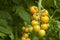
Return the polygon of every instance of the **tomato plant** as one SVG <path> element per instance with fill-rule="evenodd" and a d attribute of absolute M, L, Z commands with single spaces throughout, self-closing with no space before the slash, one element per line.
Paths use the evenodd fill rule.
<path fill-rule="evenodd" d="M 45 23 L 49 22 L 49 17 L 47 16 L 42 16 L 41 19 L 42 22 Z"/>
<path fill-rule="evenodd" d="M 0 40 L 60 40 L 60 0 L 0 0 Z M 45 24 L 49 24 L 49 26 L 47 25 Z M 30 25 L 32 26 L 29 26 Z"/>
<path fill-rule="evenodd" d="M 39 33 L 40 36 L 42 37 L 46 35 L 46 32 L 44 30 L 40 30 Z"/>
<path fill-rule="evenodd" d="M 34 31 L 37 32 L 40 30 L 40 26 L 38 25 L 34 25 L 36 26 L 33 26 Z"/>
<path fill-rule="evenodd" d="M 48 24 L 41 24 L 41 28 L 45 30 L 49 29 L 48 28 Z"/>
<path fill-rule="evenodd" d="M 42 9 L 44 10 L 41 10 L 40 15 L 43 16 L 48 16 L 49 13 L 48 12 L 46 9 Z"/>
<path fill-rule="evenodd" d="M 36 14 L 38 11 L 38 7 L 34 6 L 32 6 L 33 7 L 30 7 L 29 11 L 31 12 L 29 13 Z"/>
<path fill-rule="evenodd" d="M 34 25 L 38 25 L 39 24 L 38 21 L 34 20 L 33 19 L 31 23 L 34 27 Z"/>
<path fill-rule="evenodd" d="M 32 18 L 36 20 L 40 19 L 40 15 L 37 14 L 33 14 Z"/>
<path fill-rule="evenodd" d="M 25 34 L 24 32 L 23 37 L 27 39 L 28 38 L 28 34 L 26 32 Z"/>

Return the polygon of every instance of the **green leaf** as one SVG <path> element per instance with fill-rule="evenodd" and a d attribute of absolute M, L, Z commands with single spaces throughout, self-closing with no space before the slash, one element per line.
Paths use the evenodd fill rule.
<path fill-rule="evenodd" d="M 60 0 L 56 0 L 56 3 L 59 10 L 60 8 Z"/>
<path fill-rule="evenodd" d="M 12 0 L 14 3 L 19 4 L 21 0 Z"/>
<path fill-rule="evenodd" d="M 5 34 L 0 32 L 0 37 L 4 38 L 4 37 L 8 36 Z"/>
<path fill-rule="evenodd" d="M 54 10 L 50 8 L 48 10 L 50 16 L 53 15 L 55 10 Z"/>
<path fill-rule="evenodd" d="M 11 34 L 10 33 L 6 28 L 0 26 L 0 32 L 7 34 Z"/>
<path fill-rule="evenodd" d="M 3 19 L 7 19 L 11 20 L 12 19 L 11 16 L 8 11 L 1 11 L 0 9 L 0 20 L 2 18 Z"/>
<path fill-rule="evenodd" d="M 14 35 L 11 33 L 9 36 L 11 39 L 12 40 L 14 40 Z"/>
<path fill-rule="evenodd" d="M 16 13 L 18 13 L 18 14 L 24 21 L 29 23 L 31 20 L 31 18 L 29 17 L 31 17 L 29 13 L 25 11 L 24 7 L 23 6 L 19 6 L 17 9 Z"/>
<path fill-rule="evenodd" d="M 46 1 L 43 0 L 43 4 L 42 2 L 43 6 L 45 6 L 46 8 L 49 7 L 47 8 L 51 7 L 55 7 L 54 2 L 54 0 L 44 0 Z"/>
<path fill-rule="evenodd" d="M 8 25 L 8 22 L 4 19 L 0 19 L 0 26 L 4 29 L 5 27 L 8 31 L 12 32 L 12 28 Z"/>
<path fill-rule="evenodd" d="M 4 38 L 5 35 L 3 34 L 2 33 L 8 34 L 11 39 L 11 40 L 14 40 L 14 36 L 12 32 L 12 28 L 10 27 L 8 23 L 10 23 L 12 21 L 12 18 L 11 15 L 9 14 L 9 12 L 6 11 L 2 11 L 0 10 L 0 32 L 2 32 L 0 36 Z M 8 20 L 9 20 L 9 21 Z M 9 21 L 10 21 L 10 22 Z"/>
<path fill-rule="evenodd" d="M 10 28 L 10 30 L 6 28 L 5 29 L 2 25 L 2 28 L 0 25 L 0 32 L 7 34 L 8 34 L 11 39 L 12 40 L 14 39 L 14 36 L 11 30 Z"/>
<path fill-rule="evenodd" d="M 38 37 L 34 36 L 33 39 L 34 40 L 38 40 Z"/>
<path fill-rule="evenodd" d="M 0 19 L 0 25 L 6 27 L 7 25 L 7 21 L 3 19 Z"/>
<path fill-rule="evenodd" d="M 60 15 L 60 10 L 58 9 L 54 11 L 53 15 L 52 15 L 54 19 L 59 19 L 60 17 L 59 13 Z"/>
<path fill-rule="evenodd" d="M 31 6 L 38 6 L 38 2 L 34 0 L 25 0 L 25 2 L 29 9 Z M 36 4 L 36 2 L 37 2 L 37 3 Z"/>

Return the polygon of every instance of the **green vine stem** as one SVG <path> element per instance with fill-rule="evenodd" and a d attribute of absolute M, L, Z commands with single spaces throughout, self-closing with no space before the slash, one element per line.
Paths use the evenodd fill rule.
<path fill-rule="evenodd" d="M 57 8 L 52 15 L 51 18 L 53 18 L 53 17 L 57 11 L 59 11 Z"/>
<path fill-rule="evenodd" d="M 42 0 L 39 0 L 39 2 L 38 2 L 38 9 L 40 10 L 38 11 L 38 15 L 40 15 L 40 11 L 41 11 L 42 5 L 41 3 L 42 3 Z M 39 20 L 39 22 L 42 22 Z M 41 24 L 41 23 L 40 24 Z"/>
<path fill-rule="evenodd" d="M 15 40 L 18 40 L 18 37 L 17 26 L 15 26 Z"/>
<path fill-rule="evenodd" d="M 39 13 L 41 10 L 42 4 L 41 6 L 42 0 L 39 0 L 38 5 L 39 9 Z"/>

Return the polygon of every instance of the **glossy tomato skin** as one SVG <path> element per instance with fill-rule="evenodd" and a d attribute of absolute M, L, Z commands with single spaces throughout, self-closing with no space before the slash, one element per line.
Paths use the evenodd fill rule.
<path fill-rule="evenodd" d="M 34 6 L 31 6 L 29 10 L 31 12 L 29 13 L 36 14 L 38 11 L 38 7 Z"/>
<path fill-rule="evenodd" d="M 26 33 L 29 31 L 29 28 L 27 27 L 22 27 L 23 32 L 27 32 Z"/>
<path fill-rule="evenodd" d="M 22 40 L 26 40 L 23 36 L 21 39 Z"/>
<path fill-rule="evenodd" d="M 30 36 L 26 33 L 24 33 L 23 36 L 24 38 L 28 38 Z"/>
<path fill-rule="evenodd" d="M 42 30 L 42 28 L 39 32 L 39 36 L 42 37 L 46 35 L 46 34 L 45 30 Z"/>
<path fill-rule="evenodd" d="M 32 40 L 29 38 L 25 39 L 28 40 Z"/>
<path fill-rule="evenodd" d="M 40 28 L 40 26 L 39 25 L 35 25 L 33 28 L 33 29 L 35 32 L 39 32 Z"/>
<path fill-rule="evenodd" d="M 27 33 L 26 33 L 22 36 L 21 40 L 30 40 L 30 38 L 29 38 Z"/>
<path fill-rule="evenodd" d="M 40 19 L 40 15 L 38 14 L 33 14 L 32 18 L 36 20 Z"/>
<path fill-rule="evenodd" d="M 43 16 L 39 19 L 44 23 L 48 23 L 49 21 L 49 17 L 47 16 Z"/>
<path fill-rule="evenodd" d="M 32 32 L 33 31 L 33 27 L 29 27 L 29 32 Z"/>
<path fill-rule="evenodd" d="M 29 28 L 27 27 L 25 27 L 24 32 L 27 32 L 25 33 L 29 32 Z"/>
<path fill-rule="evenodd" d="M 48 24 L 41 24 L 41 28 L 44 30 L 47 30 L 48 28 Z"/>
<path fill-rule="evenodd" d="M 31 25 L 34 25 L 32 26 L 37 25 L 39 24 L 38 21 L 34 20 L 32 20 Z"/>
<path fill-rule="evenodd" d="M 44 16 L 48 16 L 49 14 L 47 10 L 46 9 L 42 9 L 44 10 L 41 10 L 40 15 Z"/>

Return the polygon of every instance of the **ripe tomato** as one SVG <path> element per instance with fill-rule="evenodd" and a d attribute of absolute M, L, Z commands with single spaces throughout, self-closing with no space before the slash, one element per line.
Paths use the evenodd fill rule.
<path fill-rule="evenodd" d="M 30 13 L 34 14 L 38 12 L 38 7 L 34 6 L 31 6 L 29 10 L 30 12 Z"/>
<path fill-rule="evenodd" d="M 39 25 L 35 25 L 33 28 L 35 32 L 38 32 L 40 30 L 40 26 Z"/>
<path fill-rule="evenodd" d="M 49 17 L 47 16 L 42 16 L 40 20 L 44 23 L 47 23 L 49 21 Z"/>
<path fill-rule="evenodd" d="M 29 38 L 25 39 L 28 40 L 32 40 Z"/>
<path fill-rule="evenodd" d="M 24 32 L 28 32 L 29 30 L 29 28 L 27 26 L 24 30 Z"/>
<path fill-rule="evenodd" d="M 38 20 L 40 17 L 41 16 L 37 14 L 33 14 L 32 18 L 36 20 Z"/>
<path fill-rule="evenodd" d="M 39 24 L 38 21 L 34 20 L 32 20 L 31 25 L 34 25 L 32 26 L 37 25 Z"/>
<path fill-rule="evenodd" d="M 23 36 L 24 38 L 28 38 L 28 34 L 26 33 L 24 33 Z"/>
<path fill-rule="evenodd" d="M 23 36 L 21 39 L 22 40 L 26 40 Z"/>
<path fill-rule="evenodd" d="M 48 16 L 48 11 L 46 9 L 42 9 L 44 10 L 41 10 L 40 15 L 44 16 Z"/>
<path fill-rule="evenodd" d="M 48 24 L 41 24 L 41 28 L 44 30 L 47 30 L 48 28 Z"/>
<path fill-rule="evenodd" d="M 29 27 L 29 32 L 32 32 L 33 31 L 33 27 Z"/>
<path fill-rule="evenodd" d="M 46 36 L 44 35 L 46 34 L 45 30 L 40 30 L 39 33 L 40 37 Z"/>

